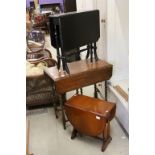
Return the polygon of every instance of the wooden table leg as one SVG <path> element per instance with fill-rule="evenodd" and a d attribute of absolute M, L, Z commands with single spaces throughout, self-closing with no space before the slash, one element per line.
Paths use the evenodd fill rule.
<path fill-rule="evenodd" d="M 76 94 L 79 94 L 79 90 L 77 88 L 76 90 Z"/>
<path fill-rule="evenodd" d="M 101 151 L 102 149 L 102 152 L 105 151 L 106 148 L 111 141 L 112 139 L 110 135 L 110 122 L 109 120 L 106 124 L 106 126 L 103 133 L 103 143 Z"/>
<path fill-rule="evenodd" d="M 98 93 L 96 84 L 94 84 L 94 97 L 97 98 L 98 98 Z"/>
<path fill-rule="evenodd" d="M 53 101 L 53 105 L 56 118 L 58 119 L 58 112 L 57 105 L 55 99 L 55 94 L 56 96 L 55 91 L 54 83 L 52 83 L 52 91 Z"/>
<path fill-rule="evenodd" d="M 76 136 L 78 131 L 74 128 L 72 132 L 71 139 L 74 139 Z"/>
<path fill-rule="evenodd" d="M 83 90 L 84 89 L 80 88 L 81 95 L 83 95 Z"/>
<path fill-rule="evenodd" d="M 63 104 L 62 95 L 60 95 L 59 100 L 60 100 L 60 104 L 62 113 L 62 120 L 64 129 L 66 129 L 66 121 L 65 117 L 64 108 Z"/>
<path fill-rule="evenodd" d="M 80 94 L 83 94 L 83 92 L 82 88 L 80 88 L 78 89 L 76 89 L 76 94 L 79 94 L 79 89 L 80 89 Z"/>

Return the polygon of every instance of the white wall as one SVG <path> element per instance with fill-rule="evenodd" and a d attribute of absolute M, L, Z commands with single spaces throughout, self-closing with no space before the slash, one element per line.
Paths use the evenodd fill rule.
<path fill-rule="evenodd" d="M 76 0 L 77 7 L 77 11 L 86 10 L 94 9 L 94 0 Z"/>
<path fill-rule="evenodd" d="M 128 78 L 129 66 L 129 26 L 129 9 L 128 0 L 108 0 L 107 3 L 107 58 L 108 62 L 110 62 L 114 65 L 113 76 L 111 80 L 117 81 L 118 80 L 126 79 Z"/>
<path fill-rule="evenodd" d="M 99 9 L 101 18 L 106 19 L 107 19 L 106 24 L 106 28 L 103 35 L 102 32 L 101 33 L 100 42 L 98 42 L 98 56 L 105 59 L 114 65 L 113 70 L 113 75 L 111 79 L 113 81 L 128 79 L 129 65 L 129 25 L 129 4 L 128 6 L 129 0 L 108 0 L 103 3 L 102 1 L 98 0 L 77 0 L 77 11 L 82 10 Z M 104 36 L 108 37 L 103 39 L 103 36 Z M 105 14 L 104 11 L 108 11 Z M 105 47 L 104 43 L 106 43 Z M 108 17 L 103 17 L 106 16 Z"/>
<path fill-rule="evenodd" d="M 77 4 L 77 9 L 78 11 L 85 10 L 91 10 L 96 9 L 100 10 L 100 35 L 101 33 L 99 40 L 97 42 L 97 53 L 99 58 L 101 59 L 105 59 L 106 55 L 106 31 L 105 33 L 106 29 L 104 23 L 101 23 L 101 19 L 106 19 L 106 0 L 76 0 Z M 81 54 L 82 58 L 85 58 L 85 53 L 83 53 Z"/>
<path fill-rule="evenodd" d="M 77 10 L 78 11 L 82 11 L 93 10 L 95 7 L 94 2 L 97 0 L 76 0 Z M 81 55 L 81 59 L 85 59 L 86 55 L 86 52 L 82 52 Z M 85 46 L 81 48 L 79 49 L 85 48 Z"/>

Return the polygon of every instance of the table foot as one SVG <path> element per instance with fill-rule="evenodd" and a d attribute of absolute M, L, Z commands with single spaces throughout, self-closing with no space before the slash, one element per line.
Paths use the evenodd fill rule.
<path fill-rule="evenodd" d="M 106 140 L 104 140 L 101 150 L 103 152 L 104 152 L 106 148 L 111 141 L 112 139 L 110 135 Z"/>
<path fill-rule="evenodd" d="M 73 129 L 71 137 L 71 139 L 73 139 L 77 136 L 77 132 L 79 132 L 75 129 Z"/>

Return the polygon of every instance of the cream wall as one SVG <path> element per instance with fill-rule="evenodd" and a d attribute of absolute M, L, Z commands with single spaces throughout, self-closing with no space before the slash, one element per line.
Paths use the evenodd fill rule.
<path fill-rule="evenodd" d="M 76 0 L 77 10 L 77 11 L 81 11 L 92 10 L 94 9 L 94 1 L 97 1 L 95 0 Z M 81 58 L 84 59 L 85 59 L 86 55 L 86 52 L 82 52 L 81 54 Z M 84 46 L 83 48 L 85 48 Z"/>
<path fill-rule="evenodd" d="M 95 9 L 94 8 L 94 0 L 76 0 L 77 8 L 78 11 L 85 10 Z"/>
<path fill-rule="evenodd" d="M 129 4 L 128 6 L 129 1 L 127 0 L 107 0 L 107 60 L 113 64 L 114 66 L 114 68 L 112 80 L 116 81 L 119 80 L 128 79 L 129 65 L 129 21 Z"/>
<path fill-rule="evenodd" d="M 104 14 L 108 17 L 104 17 L 105 20 L 106 18 L 106 28 L 104 34 L 99 34 L 102 36 L 106 35 L 106 38 L 100 42 L 100 45 L 98 45 L 99 49 L 98 54 L 100 58 L 102 58 L 106 59 L 114 65 L 114 68 L 112 80 L 117 81 L 117 80 L 128 79 L 129 65 L 129 25 L 129 4 L 128 6 L 129 1 L 127 0 L 107 0 L 104 4 L 107 6 L 103 6 L 103 2 L 102 2 L 98 0 L 77 0 L 77 11 L 82 10 L 99 9 L 101 14 L 102 13 L 104 9 L 108 11 Z M 102 42 L 106 43 L 106 47 L 105 45 L 104 48 Z M 101 48 L 100 48 L 101 46 L 102 48 L 103 46 L 103 52 Z"/>

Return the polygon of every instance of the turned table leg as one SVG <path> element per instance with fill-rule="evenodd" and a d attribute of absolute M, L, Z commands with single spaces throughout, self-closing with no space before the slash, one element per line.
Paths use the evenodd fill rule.
<path fill-rule="evenodd" d="M 97 86 L 98 85 L 94 84 L 94 98 L 98 98 L 98 92 L 97 94 L 98 90 L 97 92 Z"/>
<path fill-rule="evenodd" d="M 56 95 L 55 91 L 55 87 L 53 83 L 52 84 L 52 91 L 53 101 L 53 105 L 56 118 L 58 119 L 58 112 L 57 105 L 55 99 L 55 95 Z"/>
<path fill-rule="evenodd" d="M 62 96 L 61 94 L 59 98 L 62 114 L 62 120 L 64 129 L 66 129 L 66 122 L 64 109 Z"/>

